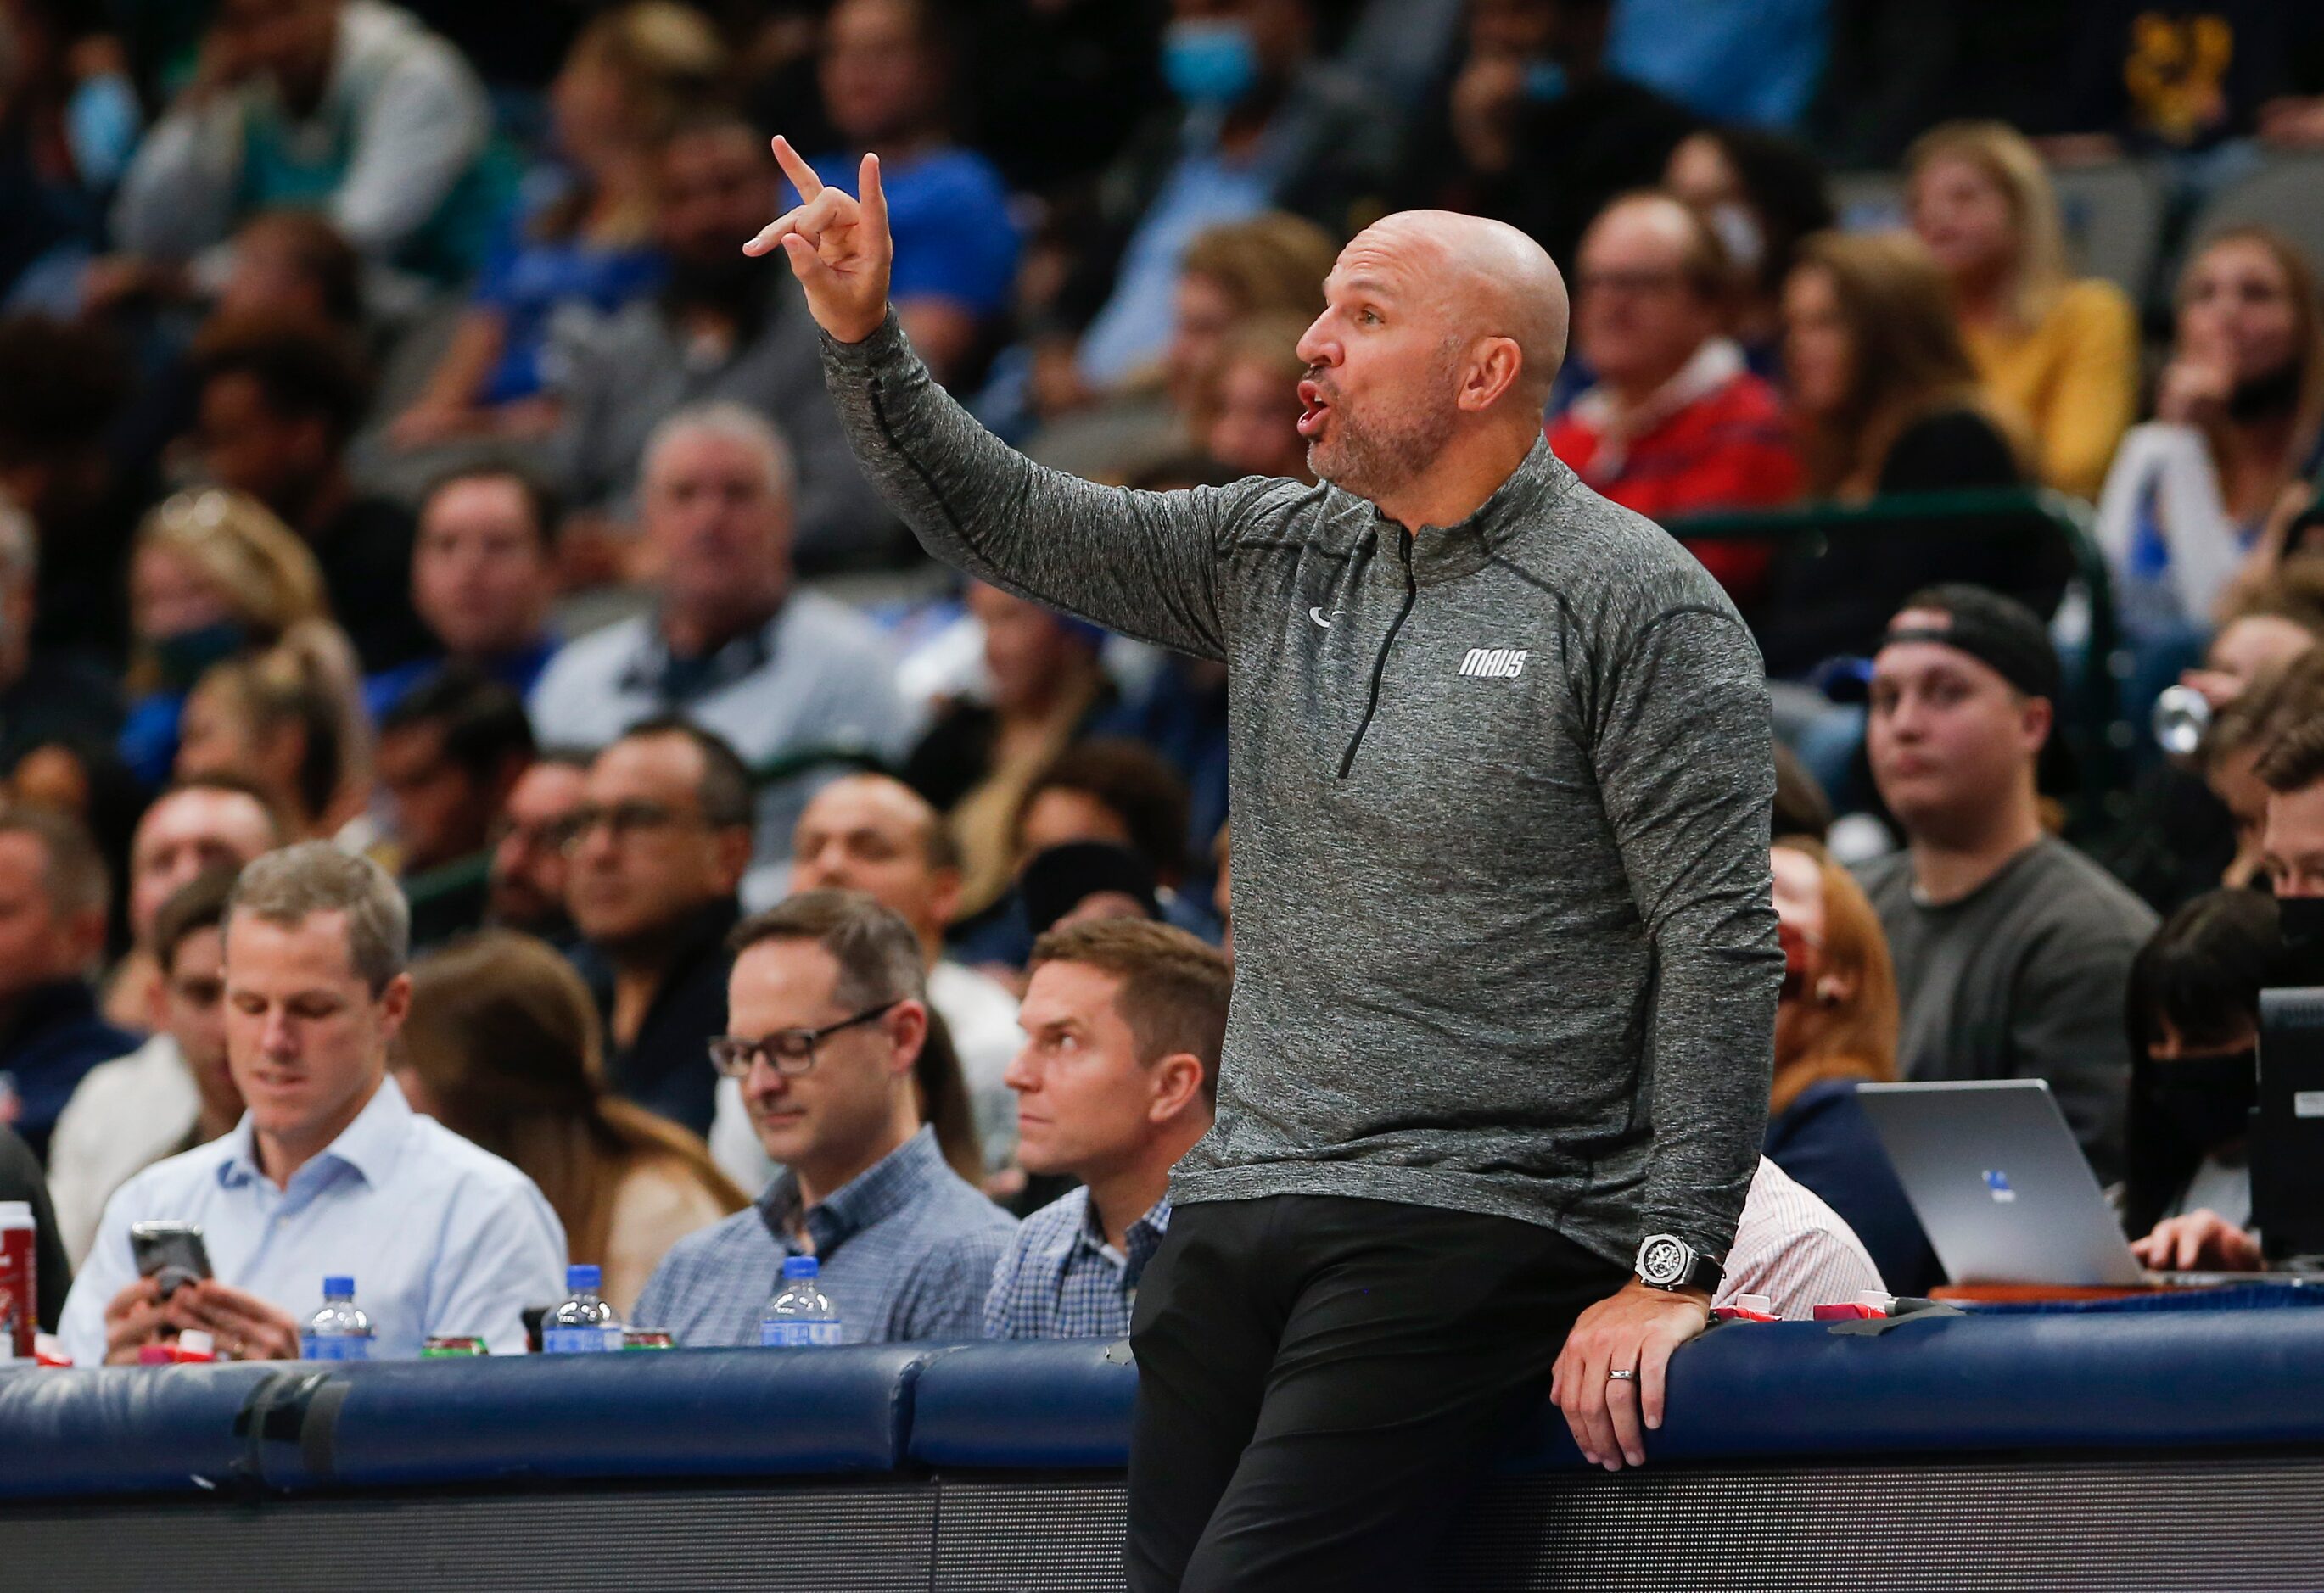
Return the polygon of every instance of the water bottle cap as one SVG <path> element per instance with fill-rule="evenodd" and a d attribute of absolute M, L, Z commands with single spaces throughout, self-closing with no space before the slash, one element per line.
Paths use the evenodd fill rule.
<path fill-rule="evenodd" d="M 323 1290 L 326 1299 L 339 1296 L 352 1297 L 355 1292 L 355 1279 L 349 1275 L 327 1275 L 324 1280 Z"/>
<path fill-rule="evenodd" d="M 781 1275 L 785 1280 L 811 1279 L 817 1277 L 819 1273 L 819 1263 L 815 1257 L 790 1257 L 782 1263 Z"/>
<path fill-rule="evenodd" d="M 35 1220 L 32 1203 L 28 1201 L 0 1201 L 0 1226 L 31 1226 Z"/>
<path fill-rule="evenodd" d="M 585 1292 L 595 1293 L 600 1288 L 602 1278 L 601 1267 L 595 1264 L 575 1264 L 568 1266 L 567 1278 L 568 1292 L 576 1293 Z"/>

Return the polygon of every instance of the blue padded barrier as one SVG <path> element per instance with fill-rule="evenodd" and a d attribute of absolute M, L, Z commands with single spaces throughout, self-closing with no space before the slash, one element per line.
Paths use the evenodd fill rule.
<path fill-rule="evenodd" d="M 1681 1351 L 1674 1362 L 1668 1421 L 1648 1441 L 1649 1459 L 1667 1460 L 2034 1450 L 2324 1444 L 2324 1320 L 2301 1311 L 2191 1311 L 2109 1316 L 1965 1316 L 1903 1322 L 1876 1335 L 1835 1334 L 1824 1324 L 1743 1324 L 1720 1328 Z M 1135 1370 L 1109 1363 L 1103 1343 L 971 1346 L 927 1368 L 917 1389 L 910 1457 L 926 1466 L 1029 1469 L 1118 1468 L 1126 1463 Z M 1560 1413 L 1547 1406 L 1529 1424 L 1507 1469 L 1529 1471 L 1582 1465 Z"/>
<path fill-rule="evenodd" d="M 166 1369 L 121 1367 L 68 1372 L 22 1366 L 0 1375 L 0 1498 L 36 1498 L 92 1494 L 189 1491 L 223 1485 L 249 1473 L 249 1445 L 236 1432 L 237 1418 L 252 1391 L 273 1374 L 261 1366 L 189 1367 Z"/>
<path fill-rule="evenodd" d="M 1082 1340 L 978 1344 L 961 1348 L 925 1369 L 915 1389 L 909 1458 L 925 1466 L 1025 1469 L 1117 1469 L 1125 1465 L 1138 1375 L 1120 1342 Z"/>

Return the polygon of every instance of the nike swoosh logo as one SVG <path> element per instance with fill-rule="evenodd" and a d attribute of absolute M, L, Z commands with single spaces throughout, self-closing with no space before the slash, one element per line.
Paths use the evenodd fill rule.
<path fill-rule="evenodd" d="M 1311 606 L 1307 615 L 1318 627 L 1327 629 L 1331 627 L 1332 620 L 1325 617 L 1319 606 Z"/>

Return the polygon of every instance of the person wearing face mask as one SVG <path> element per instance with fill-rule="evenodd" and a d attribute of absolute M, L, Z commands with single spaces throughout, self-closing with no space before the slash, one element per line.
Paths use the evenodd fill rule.
<path fill-rule="evenodd" d="M 2122 1219 L 2141 1262 L 2157 1268 L 2219 1267 L 2250 1269 L 2262 1265 L 2257 1234 L 2251 1229 L 2251 1177 L 2246 1148 L 2255 1095 L 2259 992 L 2283 957 L 2279 904 L 2254 890 L 2222 889 L 2194 898 L 2170 917 L 2135 958 L 2127 982 L 2132 1062 Z"/>
<path fill-rule="evenodd" d="M 1856 1093 L 1859 1082 L 1895 1081 L 1898 1011 L 1895 972 L 1878 916 L 1852 877 L 1811 840 L 1782 836 L 1771 852 L 1775 900 L 1786 963 L 1775 1027 L 1775 1064 L 1763 1155 L 1835 1211 L 1857 1234 L 1891 1290 L 1917 1294 L 1943 1279 L 1942 1272 Z"/>
<path fill-rule="evenodd" d="M 1732 309 L 1732 331 L 1757 373 L 1773 379 L 1780 376 L 1781 303 L 1784 283 L 1801 240 L 1832 226 L 1836 218 L 1821 164 L 1812 151 L 1793 139 L 1750 126 L 1719 126 L 1691 134 L 1675 147 L 1665 169 L 1661 186 L 1705 216 L 1742 277 L 1741 290 Z"/>
<path fill-rule="evenodd" d="M 1174 0 L 1162 46 L 1161 72 L 1176 103 L 1153 117 L 1110 173 L 1104 190 L 1129 201 L 1107 207 L 1105 235 L 1059 295 L 1058 315 L 1082 326 L 1075 363 L 1082 383 L 1100 393 L 1118 386 L 1164 354 L 1171 336 L 1175 289 L 1185 247 L 1203 229 L 1277 208 L 1307 216 L 1338 235 L 1346 235 L 1358 205 L 1386 194 L 1397 150 L 1398 116 L 1360 83 L 1315 58 L 1313 0 Z"/>
<path fill-rule="evenodd" d="M 2217 234 L 2193 253 L 2179 284 L 2173 355 L 2158 381 L 2154 419 L 2125 437 L 2099 498 L 2096 537 L 2108 562 L 2125 625 L 2135 639 L 2162 642 L 2209 629 L 2243 566 L 2264 549 L 2263 529 L 2324 427 L 2324 316 L 2313 265 L 2292 242 L 2267 227 L 2243 226 Z"/>

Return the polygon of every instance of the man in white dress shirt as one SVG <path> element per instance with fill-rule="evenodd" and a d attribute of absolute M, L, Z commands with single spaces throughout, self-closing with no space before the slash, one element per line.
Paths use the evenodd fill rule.
<path fill-rule="evenodd" d="M 211 1333 L 223 1354 L 248 1359 L 298 1358 L 300 1321 L 318 1305 L 325 1275 L 352 1275 L 381 1358 L 416 1357 L 429 1334 L 480 1334 L 503 1353 L 523 1347 L 522 1309 L 560 1297 L 567 1239 L 549 1205 L 524 1174 L 411 1110 L 387 1072 L 389 1049 L 409 1008 L 408 911 L 392 880 L 374 863 L 318 842 L 269 853 L 242 872 L 226 919 L 226 1002 L 228 1063 L 248 1109 L 233 1133 L 141 1172 L 112 1197 L 65 1308 L 59 1335 L 77 1364 L 135 1363 L 141 1348 L 196 1328 Z M 139 1220 L 173 1219 L 199 1224 L 215 1275 L 161 1296 L 156 1279 L 139 1277 L 128 1231 Z"/>

